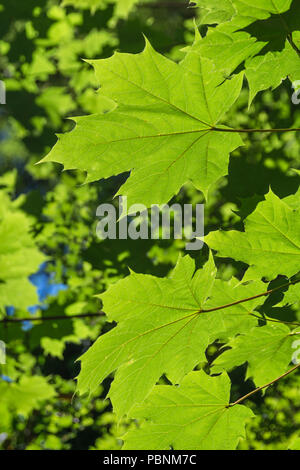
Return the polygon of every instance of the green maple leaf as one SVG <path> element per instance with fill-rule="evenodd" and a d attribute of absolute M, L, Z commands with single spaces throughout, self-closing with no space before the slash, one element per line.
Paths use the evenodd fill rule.
<path fill-rule="evenodd" d="M 224 77 L 228 77 L 241 63 L 245 62 L 245 73 L 249 86 L 249 105 L 251 104 L 258 92 L 270 88 L 274 89 L 278 87 L 287 76 L 292 82 L 299 77 L 300 71 L 300 57 L 288 40 L 286 42 L 283 50 L 263 53 L 263 50 L 267 43 L 262 41 L 258 41 L 248 33 L 240 31 L 236 32 L 230 32 L 222 31 L 217 28 L 210 31 L 206 37 L 197 41 L 193 47 L 198 49 L 203 55 L 211 59 L 218 70 L 224 72 Z"/>
<path fill-rule="evenodd" d="M 215 279 L 216 271 L 212 257 L 201 270 L 195 271 L 194 261 L 190 257 L 180 258 L 172 276 L 168 279 L 133 273 L 128 277 L 114 285 L 101 297 L 104 303 L 103 307 L 108 316 L 109 321 L 114 321 L 119 324 L 108 333 L 100 337 L 81 359 L 82 369 L 78 378 L 78 390 L 82 393 L 94 391 L 107 375 L 117 370 L 109 395 L 118 415 L 128 413 L 135 404 L 143 401 L 160 377 L 165 374 L 172 383 L 177 383 L 200 362 L 205 361 L 205 350 L 209 344 L 219 338 L 226 340 L 241 331 L 245 331 L 257 324 L 257 320 L 249 315 L 263 300 L 255 299 L 247 305 L 241 304 L 228 308 L 205 312 L 200 310 L 216 307 L 249 297 L 266 289 L 260 281 L 243 285 L 232 279 L 230 284 Z"/>
<path fill-rule="evenodd" d="M 241 437 L 245 437 L 245 421 L 253 416 L 252 411 L 244 406 L 240 405 L 228 407 L 230 396 L 230 380 L 226 374 L 215 377 L 211 377 L 201 371 L 189 373 L 178 387 L 174 386 L 156 386 L 144 404 L 133 409 L 131 415 L 136 418 L 146 419 L 139 429 L 130 431 L 124 437 L 125 441 L 124 450 L 132 450 L 167 450 L 171 448 L 177 450 L 226 450 L 235 449 Z"/>
<path fill-rule="evenodd" d="M 293 81 L 299 77 L 300 69 L 300 53 L 298 32 L 300 28 L 300 2 L 289 0 L 259 0 L 250 4 L 242 0 L 225 0 L 218 2 L 214 0 L 205 0 L 199 4 L 202 23 L 211 24 L 215 23 L 219 24 L 217 31 L 222 32 L 230 37 L 233 43 L 237 41 L 235 32 L 245 28 L 250 39 L 257 39 L 257 53 L 262 50 L 259 56 L 253 58 L 251 53 L 245 65 L 245 73 L 250 87 L 249 105 L 258 92 L 270 88 L 276 88 L 287 76 Z M 216 33 L 215 29 L 208 31 L 208 37 Z M 234 58 L 235 50 L 230 46 Z"/>
<path fill-rule="evenodd" d="M 247 377 L 252 377 L 257 386 L 261 386 L 275 379 L 287 371 L 292 358 L 293 351 L 292 344 L 295 339 L 290 330 L 286 325 L 278 324 L 272 324 L 261 327 L 255 327 L 245 334 L 238 336 L 229 343 L 232 349 L 226 351 L 215 360 L 213 366 L 213 371 L 218 372 L 231 369 L 248 361 L 248 366 Z"/>
<path fill-rule="evenodd" d="M 200 20 L 202 24 L 208 24 L 206 25 L 215 24 L 221 24 L 230 21 L 237 13 L 232 0 L 197 0 L 190 2 L 199 8 Z"/>
<path fill-rule="evenodd" d="M 62 163 L 66 169 L 79 169 L 87 171 L 87 182 L 105 178 L 131 170 L 131 175 L 119 193 L 128 197 L 128 204 L 141 203 L 146 205 L 167 203 L 187 180 L 191 180 L 195 186 L 206 194 L 211 185 L 227 172 L 229 153 L 241 145 L 242 141 L 238 133 L 224 132 L 223 127 L 219 125 L 220 130 L 215 130 L 216 126 L 239 96 L 242 84 L 243 74 L 234 75 L 230 80 L 224 80 L 223 72 L 218 72 L 210 59 L 201 56 L 197 50 L 191 50 L 179 65 L 154 51 L 147 41 L 145 49 L 142 53 L 134 55 L 116 53 L 113 57 L 92 62 L 101 86 L 99 94 L 119 104 L 112 112 L 76 118 L 76 128 L 70 133 L 60 136 L 58 143 L 43 161 L 53 161 Z"/>
<path fill-rule="evenodd" d="M 204 322 L 198 322 L 199 317 L 197 313 L 209 292 L 214 280 L 215 270 L 212 258 L 198 277 L 193 278 L 194 264 L 190 257 L 181 258 L 170 279 L 162 279 L 134 273 L 110 288 L 102 297 L 105 310 L 110 321 L 118 321 L 118 326 L 99 338 L 93 346 L 81 357 L 82 369 L 78 379 L 78 391 L 83 392 L 95 390 L 107 375 L 118 368 L 109 395 L 118 414 L 123 414 L 129 411 L 135 403 L 142 402 L 160 377 L 166 372 L 172 381 L 177 382 L 198 363 L 206 359 L 204 353 L 209 343 L 209 336 Z"/>
<path fill-rule="evenodd" d="M 245 232 L 233 231 L 220 231 L 212 232 L 206 236 L 205 240 L 207 244 L 218 252 L 218 256 L 225 257 L 229 257 L 246 263 L 251 266 L 243 280 L 265 277 L 272 279 L 276 277 L 280 274 L 290 277 L 294 275 L 299 271 L 300 261 L 300 224 L 299 209 L 294 209 L 284 200 L 278 198 L 271 190 L 265 197 L 265 201 L 260 202 L 254 212 L 245 219 Z"/>
<path fill-rule="evenodd" d="M 291 45 L 287 42 L 283 51 L 277 52 L 269 52 L 265 55 L 254 57 L 246 63 L 246 76 L 249 83 L 250 94 L 249 95 L 249 105 L 253 100 L 258 92 L 269 88 L 276 89 L 288 75 L 291 81 L 293 81 L 299 77 L 300 69 L 300 58 Z"/>
<path fill-rule="evenodd" d="M 229 77 L 241 63 L 260 52 L 264 45 L 264 43 L 258 42 L 255 38 L 250 36 L 247 32 L 241 31 L 230 33 L 221 31 L 217 28 L 213 28 L 204 38 L 196 38 L 194 44 L 186 51 L 192 51 L 210 59 L 214 64 L 218 71 L 223 73 L 224 78 Z"/>

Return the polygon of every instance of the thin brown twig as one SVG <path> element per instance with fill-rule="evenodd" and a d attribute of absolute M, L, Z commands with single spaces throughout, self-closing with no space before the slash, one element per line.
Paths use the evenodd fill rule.
<path fill-rule="evenodd" d="M 228 408 L 235 406 L 256 393 L 272 385 L 293 372 L 300 367 L 300 363 L 291 368 L 290 370 L 268 383 L 253 390 L 247 394 L 243 396 L 234 402 L 227 405 L 227 409 Z"/>
<path fill-rule="evenodd" d="M 300 128 L 291 128 L 271 129 L 260 129 L 256 128 L 252 129 L 235 129 L 227 128 L 229 129 L 224 128 L 212 127 L 211 130 L 214 131 L 222 132 L 235 133 L 235 132 L 242 133 L 270 133 L 275 132 L 279 133 L 290 132 L 296 132 L 300 131 Z"/>
<path fill-rule="evenodd" d="M 87 318 L 103 316 L 106 314 L 104 312 L 100 312 L 98 313 L 89 313 L 83 314 L 65 315 L 49 316 L 37 317 L 31 317 L 21 318 L 5 317 L 4 319 L 0 320 L 0 323 L 8 324 L 9 323 L 18 323 L 28 321 L 37 321 L 58 320 L 64 320 L 76 318 Z"/>

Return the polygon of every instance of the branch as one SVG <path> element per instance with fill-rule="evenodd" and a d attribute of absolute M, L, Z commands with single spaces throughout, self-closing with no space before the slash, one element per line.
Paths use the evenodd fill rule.
<path fill-rule="evenodd" d="M 269 290 L 263 293 L 244 299 L 227 304 L 221 306 L 208 309 L 199 310 L 198 313 L 207 313 L 227 308 L 246 302 L 265 296 L 267 296 L 279 290 L 289 286 L 294 285 L 300 282 L 300 280 L 294 280 L 296 281 L 291 281 L 287 283 L 277 287 Z"/>
<path fill-rule="evenodd" d="M 58 320 L 65 320 L 75 318 L 89 318 L 103 316 L 106 314 L 104 312 L 100 312 L 98 313 L 92 313 L 68 315 L 49 316 L 41 317 L 37 317 L 17 318 L 5 317 L 4 319 L 0 320 L 0 323 L 5 323 L 3 324 L 12 323 L 19 323 L 27 321 L 37 321 Z"/>
<path fill-rule="evenodd" d="M 101 311 L 97 313 L 88 313 L 82 314 L 53 316 L 37 317 L 18 318 L 6 317 L 0 321 L 0 325 L 2 323 L 6 324 L 9 323 L 18 323 L 26 321 L 35 321 L 58 320 L 63 320 L 75 318 L 89 318 L 94 317 L 105 316 L 106 312 Z M 250 301 L 260 297 L 267 296 L 275 292 L 291 285 L 294 285 L 300 282 L 300 280 L 296 280 L 289 282 L 260 294 L 247 298 L 227 304 L 209 309 L 205 309 L 197 311 L 198 314 L 203 313 L 207 313 L 216 311 L 231 307 L 236 305 Z M 297 324 L 292 322 L 283 322 L 284 323 Z M 280 320 L 274 320 L 274 321 L 282 322 Z"/>
<path fill-rule="evenodd" d="M 212 132 L 213 131 L 224 132 L 235 133 L 233 132 L 244 133 L 273 133 L 295 132 L 300 131 L 300 128 L 291 128 L 271 129 L 227 129 L 215 127 L 211 127 Z"/>
<path fill-rule="evenodd" d="M 232 407 L 240 403 L 254 394 L 272 385 L 281 379 L 285 377 L 293 372 L 300 367 L 300 363 L 299 363 L 288 371 L 272 381 L 264 385 L 257 388 L 245 395 L 240 398 L 234 402 L 227 405 L 227 409 L 228 408 Z"/>

